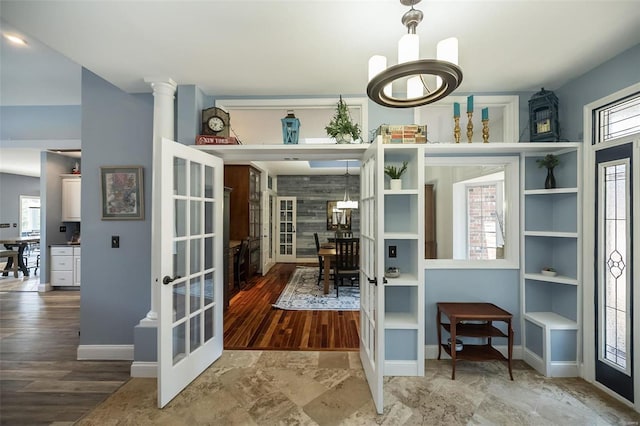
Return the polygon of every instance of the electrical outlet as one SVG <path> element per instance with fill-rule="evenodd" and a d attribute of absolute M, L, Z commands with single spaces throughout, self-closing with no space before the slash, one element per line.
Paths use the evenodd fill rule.
<path fill-rule="evenodd" d="M 114 248 L 119 248 L 120 246 L 120 241 L 119 236 L 112 236 L 111 239 L 111 247 Z"/>
<path fill-rule="evenodd" d="M 66 232 L 66 226 L 60 226 L 59 228 L 59 232 Z"/>
<path fill-rule="evenodd" d="M 396 258 L 397 254 L 397 247 L 395 246 L 389 246 L 389 258 Z"/>

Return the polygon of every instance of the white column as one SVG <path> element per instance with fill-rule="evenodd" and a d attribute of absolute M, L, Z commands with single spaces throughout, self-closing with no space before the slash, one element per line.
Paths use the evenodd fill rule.
<path fill-rule="evenodd" d="M 145 82 L 150 84 L 153 90 L 154 102 L 153 127 L 153 156 L 152 179 L 152 207 L 151 211 L 152 223 L 151 250 L 151 307 L 145 318 L 141 320 L 141 324 L 150 325 L 157 325 L 157 308 L 159 301 L 159 288 L 161 277 L 155 275 L 159 272 L 160 254 L 159 246 L 160 226 L 159 206 L 160 198 L 160 146 L 162 138 L 174 140 L 174 101 L 177 85 L 171 78 L 146 78 Z"/>

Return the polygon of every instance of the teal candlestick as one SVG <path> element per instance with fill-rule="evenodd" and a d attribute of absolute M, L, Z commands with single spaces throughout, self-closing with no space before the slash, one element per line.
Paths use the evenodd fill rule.
<path fill-rule="evenodd" d="M 460 117 L 460 104 L 456 102 L 454 104 L 454 117 Z"/>
<path fill-rule="evenodd" d="M 467 97 L 467 113 L 472 113 L 474 110 L 474 97 L 475 96 L 471 95 Z"/>
<path fill-rule="evenodd" d="M 489 119 L 488 108 L 489 107 L 486 107 L 482 109 L 482 120 L 487 120 Z"/>

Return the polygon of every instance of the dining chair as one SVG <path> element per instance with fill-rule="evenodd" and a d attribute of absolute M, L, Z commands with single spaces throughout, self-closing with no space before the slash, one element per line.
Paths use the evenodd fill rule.
<path fill-rule="evenodd" d="M 346 277 L 350 285 L 359 284 L 359 276 L 360 272 L 359 267 L 359 238 L 342 238 L 340 239 L 336 239 L 336 256 L 334 264 L 334 281 L 336 289 L 336 296 L 339 297 L 339 287 L 343 285 L 343 281 Z"/>
<path fill-rule="evenodd" d="M 248 274 L 247 272 L 248 268 L 247 252 L 248 250 L 248 239 L 246 239 L 241 241 L 240 247 L 235 259 L 234 272 L 236 283 L 237 288 L 241 289 L 245 286 L 240 285 L 244 282 L 246 287 Z"/>
<path fill-rule="evenodd" d="M 316 247 L 316 251 L 318 258 L 319 269 L 317 283 L 319 286 L 321 282 L 323 277 L 324 269 L 324 262 L 322 256 L 319 255 L 320 247 L 320 246 L 318 234 L 317 231 L 314 235 L 315 243 Z"/>
<path fill-rule="evenodd" d="M 349 230 L 337 230 L 335 233 L 335 237 L 336 239 L 341 238 L 353 238 L 353 232 Z"/>

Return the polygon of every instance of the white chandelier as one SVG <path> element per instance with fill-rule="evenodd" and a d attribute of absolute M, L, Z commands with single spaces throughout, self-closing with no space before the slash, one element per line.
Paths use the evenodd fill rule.
<path fill-rule="evenodd" d="M 367 88 L 367 94 L 375 102 L 383 106 L 399 108 L 415 107 L 435 102 L 447 96 L 461 84 L 463 75 L 458 65 L 458 39 L 450 38 L 440 41 L 437 45 L 437 59 L 419 59 L 419 37 L 416 33 L 417 25 L 423 20 L 423 13 L 413 7 L 422 0 L 400 0 L 401 4 L 412 7 L 402 17 L 402 22 L 407 29 L 407 33 L 400 40 L 398 44 L 398 64 L 387 68 L 387 58 L 378 54 L 370 58 L 368 71 L 369 81 Z M 407 77 L 406 98 L 397 98 L 392 95 L 392 81 Z M 436 75 L 436 86 L 432 91 L 425 82 L 424 75 Z"/>

